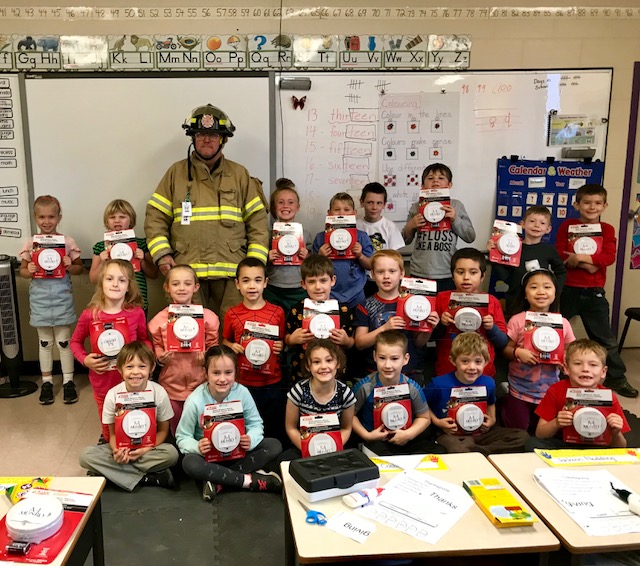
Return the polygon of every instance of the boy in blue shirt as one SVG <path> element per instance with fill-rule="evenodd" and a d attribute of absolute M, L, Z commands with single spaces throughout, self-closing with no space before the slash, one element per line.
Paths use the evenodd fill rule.
<path fill-rule="evenodd" d="M 450 453 L 479 452 L 485 455 L 496 453 L 522 452 L 523 448 L 529 437 L 525 431 L 518 429 L 510 429 L 496 426 L 496 404 L 495 381 L 482 373 L 490 358 L 486 340 L 475 332 L 460 333 L 453 341 L 450 352 L 450 360 L 455 366 L 455 371 L 435 378 L 426 386 L 424 392 L 429 406 L 431 422 L 441 430 L 436 441 Z M 458 435 L 462 431 L 456 420 L 449 416 L 449 410 L 458 400 L 451 394 L 454 388 L 485 387 L 487 408 L 478 434 L 470 434 Z"/>
<path fill-rule="evenodd" d="M 443 449 L 435 444 L 426 432 L 430 424 L 429 408 L 422 390 L 417 383 L 403 374 L 402 369 L 409 360 L 407 336 L 400 330 L 387 330 L 377 334 L 374 349 L 374 360 L 378 370 L 360 380 L 353 389 L 356 400 L 353 430 L 365 443 L 367 449 L 379 456 L 410 454 L 443 453 Z M 407 429 L 390 430 L 383 424 L 376 428 L 374 426 L 374 398 L 377 388 L 386 387 L 408 383 L 411 406 L 412 423 Z"/>
<path fill-rule="evenodd" d="M 353 247 L 353 253 L 356 259 L 336 259 L 332 261 L 337 282 L 331 291 L 331 298 L 338 300 L 340 304 L 346 304 L 350 310 L 365 300 L 364 288 L 367 278 L 366 271 L 371 269 L 370 259 L 374 252 L 373 246 L 367 233 L 357 229 L 357 241 Z M 347 216 L 356 214 L 353 198 L 348 193 L 342 192 L 333 196 L 331 200 L 328 215 L 337 215 Z M 313 242 L 313 253 L 329 257 L 332 247 L 324 242 L 325 232 L 323 231 L 317 234 Z"/>

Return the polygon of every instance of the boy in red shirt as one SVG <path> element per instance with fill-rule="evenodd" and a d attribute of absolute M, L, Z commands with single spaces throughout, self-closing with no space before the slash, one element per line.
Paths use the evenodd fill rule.
<path fill-rule="evenodd" d="M 568 320 L 577 315 L 581 317 L 584 326 L 589 338 L 602 345 L 607 351 L 607 364 L 608 368 L 606 386 L 612 389 L 622 396 L 634 398 L 640 393 L 626 379 L 626 367 L 618 351 L 617 339 L 612 330 L 610 323 L 609 304 L 605 296 L 606 268 L 614 263 L 616 258 L 616 237 L 614 227 L 607 223 L 600 222 L 600 217 L 607 206 L 607 191 L 599 184 L 585 184 L 577 190 L 574 206 L 580 213 L 580 219 L 567 219 L 559 226 L 556 242 L 557 250 L 567 266 L 567 276 L 560 302 L 561 313 Z M 591 224 L 595 228 L 600 225 L 603 243 L 601 251 L 592 254 L 584 253 L 575 253 L 573 244 L 569 242 L 569 227 L 578 224 Z"/>
<path fill-rule="evenodd" d="M 456 251 L 451 260 L 451 268 L 455 291 L 442 291 L 438 293 L 436 300 L 436 309 L 440 317 L 440 328 L 434 331 L 434 338 L 439 332 L 439 339 L 436 339 L 436 375 L 443 375 L 456 370 L 450 358 L 450 352 L 453 339 L 459 332 L 454 323 L 454 317 L 450 310 L 450 299 L 452 293 L 479 293 L 481 284 L 484 279 L 487 268 L 487 262 L 485 256 L 478 250 L 474 248 L 463 248 Z M 488 295 L 489 300 L 487 312 L 482 318 L 481 326 L 476 331 L 487 338 L 489 353 L 489 360 L 484 371 L 485 375 L 494 377 L 496 372 L 494 363 L 495 357 L 495 349 L 502 351 L 508 342 L 507 330 L 503 312 L 499 302 L 493 295 Z"/>
<path fill-rule="evenodd" d="M 602 346 L 591 340 L 583 339 L 570 343 L 565 350 L 565 371 L 569 377 L 551 385 L 535 412 L 540 418 L 536 430 L 535 437 L 530 439 L 524 449 L 530 451 L 536 448 L 543 449 L 586 448 L 592 447 L 592 444 L 580 444 L 564 442 L 562 436 L 562 430 L 566 427 L 572 426 L 574 414 L 566 405 L 568 388 L 605 389 L 601 384 L 607 374 L 606 358 L 608 353 Z M 606 423 L 611 433 L 610 448 L 625 448 L 627 444 L 624 434 L 630 430 L 622 409 L 614 393 L 612 397 L 613 404 L 610 412 L 606 417 Z"/>
<path fill-rule="evenodd" d="M 223 335 L 223 344 L 231 348 L 238 355 L 240 363 L 245 356 L 245 351 L 240 342 L 247 322 L 256 322 L 276 326 L 278 330 L 278 340 L 274 341 L 273 354 L 279 357 L 282 351 L 285 331 L 285 316 L 282 308 L 267 302 L 262 296 L 268 282 L 265 265 L 259 259 L 249 257 L 239 262 L 236 274 L 235 284 L 243 298 L 242 302 L 227 311 L 224 318 Z M 285 392 L 282 387 L 282 376 L 279 358 L 271 374 L 259 369 L 240 369 L 238 381 L 249 389 L 264 422 L 266 437 L 285 438 L 284 427 Z"/>

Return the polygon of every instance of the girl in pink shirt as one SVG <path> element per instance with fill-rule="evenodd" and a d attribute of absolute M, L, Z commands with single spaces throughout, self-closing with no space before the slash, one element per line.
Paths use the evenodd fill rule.
<path fill-rule="evenodd" d="M 162 366 L 158 380 L 167 392 L 175 415 L 170 421 L 170 429 L 174 436 L 183 410 L 185 400 L 194 389 L 206 380 L 203 364 L 205 352 L 168 352 L 167 332 L 169 307 L 166 307 L 149 322 L 149 329 L 158 363 Z M 193 297 L 199 288 L 198 278 L 194 270 L 188 265 L 175 265 L 167 273 L 163 288 L 168 295 L 172 304 L 187 305 L 193 303 Z M 219 343 L 219 318 L 211 310 L 204 308 L 205 350 Z"/>

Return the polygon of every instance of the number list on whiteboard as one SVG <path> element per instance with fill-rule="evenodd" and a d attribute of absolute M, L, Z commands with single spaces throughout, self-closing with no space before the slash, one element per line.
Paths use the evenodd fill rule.
<path fill-rule="evenodd" d="M 28 235 L 29 229 L 29 201 L 28 197 L 23 133 L 21 115 L 19 79 L 17 75 L 6 75 L 0 78 L 0 253 L 16 255 L 20 247 L 20 240 Z"/>

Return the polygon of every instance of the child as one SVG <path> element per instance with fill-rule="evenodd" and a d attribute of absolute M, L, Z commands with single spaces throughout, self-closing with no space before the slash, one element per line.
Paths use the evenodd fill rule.
<path fill-rule="evenodd" d="M 524 430 L 503 428 L 496 425 L 496 388 L 494 379 L 483 374 L 484 368 L 489 360 L 489 351 L 485 339 L 476 333 L 466 332 L 457 336 L 453 341 L 450 353 L 451 362 L 455 365 L 455 371 L 435 378 L 428 384 L 424 391 L 430 410 L 431 422 L 442 431 L 436 441 L 450 453 L 473 452 L 480 452 L 486 455 L 497 453 L 521 452 L 529 436 Z M 448 416 L 452 398 L 452 388 L 482 386 L 486 387 L 487 410 L 478 434 L 455 435 L 460 429 L 454 419 Z"/>
<path fill-rule="evenodd" d="M 357 223 L 357 228 L 362 231 L 366 232 L 369 236 L 372 244 L 375 251 L 386 249 L 397 250 L 403 248 L 405 245 L 401 232 L 395 223 L 382 215 L 387 201 L 387 192 L 383 185 L 377 182 L 372 182 L 365 185 L 362 190 L 360 201 L 364 214 L 363 218 L 358 218 Z"/>
<path fill-rule="evenodd" d="M 589 337 L 603 346 L 607 351 L 607 381 L 605 385 L 623 396 L 634 398 L 638 396 L 638 390 L 627 382 L 625 365 L 618 351 L 617 340 L 611 329 L 609 314 L 609 304 L 605 296 L 606 268 L 614 263 L 616 258 L 616 239 L 614 227 L 607 223 L 600 222 L 600 218 L 607 206 L 607 191 L 599 184 L 585 184 L 577 190 L 574 206 L 580 213 L 580 219 L 567 219 L 559 227 L 556 242 L 556 246 L 567 267 L 567 278 L 560 302 L 562 315 L 569 320 L 574 316 L 579 315 Z M 593 224 L 599 222 L 601 227 L 603 244 L 602 252 L 591 255 L 574 253 L 568 239 L 569 226 L 577 224 Z"/>
<path fill-rule="evenodd" d="M 408 454 L 442 453 L 444 451 L 430 440 L 425 432 L 430 423 L 429 408 L 422 390 L 418 384 L 401 373 L 402 369 L 409 361 L 407 350 L 408 339 L 402 332 L 395 330 L 380 332 L 376 337 L 374 354 L 377 370 L 359 381 L 353 389 L 356 400 L 353 430 L 365 443 L 366 447 L 378 456 Z M 409 384 L 412 414 L 412 425 L 405 430 L 389 431 L 384 425 L 374 428 L 374 395 L 376 387 L 405 384 Z"/>
<path fill-rule="evenodd" d="M 506 293 L 506 315 L 507 319 L 516 314 L 522 288 L 521 283 L 523 276 L 529 271 L 544 269 L 550 270 L 554 274 L 557 285 L 557 296 L 559 297 L 566 278 L 566 267 L 553 244 L 542 242 L 542 238 L 551 232 L 551 214 L 547 206 L 531 206 L 526 210 L 524 218 L 521 223 L 524 234 L 520 264 L 517 268 L 499 264 L 492 264 L 492 270 L 496 281 L 504 281 L 508 286 Z M 487 245 L 488 249 L 495 247 L 495 242 L 490 239 Z"/>
<path fill-rule="evenodd" d="M 561 380 L 550 387 L 535 413 L 540 417 L 536 430 L 536 435 L 527 444 L 526 449 L 531 451 L 535 449 L 591 448 L 590 444 L 581 444 L 567 443 L 562 440 L 562 429 L 573 424 L 573 413 L 565 408 L 566 395 L 569 387 L 576 388 L 607 389 L 601 385 L 607 375 L 607 352 L 602 346 L 592 340 L 582 339 L 570 343 L 565 350 L 565 370 L 569 378 Z M 629 432 L 630 428 L 615 393 L 613 393 L 613 410 L 606 418 L 607 425 L 611 432 L 610 448 L 625 448 L 627 444 L 624 433 Z"/>
<path fill-rule="evenodd" d="M 185 400 L 192 391 L 206 380 L 202 364 L 204 357 L 204 352 L 168 352 L 167 332 L 169 312 L 169 307 L 166 307 L 151 320 L 148 326 L 157 360 L 162 367 L 157 381 L 164 387 L 169 396 L 174 415 L 170 422 L 171 434 L 175 434 Z M 165 278 L 164 289 L 173 304 L 191 304 L 199 286 L 197 275 L 190 265 L 181 264 L 171 267 Z M 204 307 L 205 349 L 218 344 L 219 336 L 219 320 L 216 314 Z"/>
<path fill-rule="evenodd" d="M 451 270 L 456 291 L 464 293 L 479 293 L 481 284 L 486 274 L 487 264 L 485 256 L 475 248 L 462 248 L 455 253 L 451 259 Z M 482 325 L 478 331 L 489 339 L 488 347 L 490 358 L 485 368 L 485 374 L 494 378 L 496 369 L 494 364 L 495 354 L 494 346 L 501 352 L 507 344 L 508 340 L 503 312 L 499 302 L 494 296 L 489 295 L 488 313 L 482 319 Z M 455 369 L 449 358 L 451 343 L 458 331 L 455 326 L 453 317 L 449 310 L 451 291 L 447 290 L 438 293 L 436 300 L 436 309 L 440 316 L 440 322 L 444 331 L 442 336 L 436 342 L 436 375 L 442 375 Z"/>
<path fill-rule="evenodd" d="M 109 231 L 133 229 L 136 223 L 136 212 L 127 200 L 117 199 L 110 202 L 105 209 L 103 217 L 104 227 Z M 134 257 L 140 260 L 141 271 L 135 273 L 135 278 L 143 299 L 143 307 L 146 314 L 148 308 L 147 289 L 147 278 L 156 279 L 158 275 L 158 269 L 152 259 L 147 247 L 146 238 L 136 238 L 137 247 Z M 92 262 L 89 275 L 89 279 L 92 284 L 97 283 L 102 264 L 109 259 L 109 252 L 105 250 L 105 241 L 101 240 L 94 244 Z"/>
<path fill-rule="evenodd" d="M 271 303 L 282 307 L 285 312 L 289 311 L 293 305 L 305 298 L 306 294 L 300 284 L 301 278 L 299 265 L 273 265 L 272 263 L 280 254 L 278 250 L 269 249 L 269 262 L 267 266 L 267 275 L 269 281 L 264 294 L 265 300 Z M 276 181 L 276 189 L 270 196 L 270 211 L 274 220 L 280 222 L 295 222 L 295 217 L 300 208 L 299 196 L 292 181 L 285 178 L 281 178 Z M 298 255 L 303 261 L 308 255 L 312 240 L 309 231 L 303 228 L 303 235 L 305 246 L 299 249 Z"/>
<path fill-rule="evenodd" d="M 110 443 L 86 448 L 80 455 L 80 465 L 94 474 L 102 475 L 123 489 L 131 492 L 138 485 L 155 486 L 171 488 L 175 485 L 170 469 L 178 460 L 178 452 L 175 447 L 165 441 L 169 431 L 169 421 L 174 414 L 167 394 L 163 387 L 149 380 L 155 364 L 155 360 L 152 350 L 146 343 L 137 341 L 124 345 L 117 358 L 117 368 L 124 381 L 110 389 L 105 398 L 102 418 L 102 422 L 108 426 L 110 433 Z M 156 416 L 156 447 L 126 448 L 116 448 L 115 422 L 117 395 L 121 393 L 149 390 L 153 392 Z"/>
<path fill-rule="evenodd" d="M 65 254 L 61 261 L 67 271 L 63 278 L 51 278 L 33 279 L 38 266 L 31 260 L 34 247 L 32 238 L 28 239 L 18 254 L 21 259 L 20 276 L 31 280 L 29 288 L 30 325 L 37 329 L 39 344 L 39 358 L 42 380 L 39 403 L 48 406 L 54 402 L 53 381 L 53 345 L 55 340 L 59 353 L 63 376 L 63 403 L 70 404 L 77 402 L 78 397 L 73 379 L 74 375 L 73 355 L 69 347 L 72 326 L 77 320 L 73 298 L 70 274 L 77 275 L 82 274 L 83 268 L 80 258 L 80 250 L 72 238 L 65 235 Z M 35 200 L 33 210 L 36 223 L 40 234 L 57 234 L 57 227 L 62 218 L 60 204 L 57 198 L 45 194 Z"/>
<path fill-rule="evenodd" d="M 340 420 L 342 444 L 345 446 L 351 434 L 355 400 L 354 394 L 349 387 L 337 379 L 337 375 L 345 368 L 346 357 L 342 349 L 328 339 L 315 339 L 309 343 L 305 352 L 305 369 L 311 377 L 294 385 L 288 394 L 285 418 L 286 432 L 294 447 L 284 452 L 278 460 L 283 461 L 302 458 L 301 448 L 300 415 L 307 415 L 333 413 L 337 414 Z"/>
<path fill-rule="evenodd" d="M 558 312 L 558 291 L 557 282 L 553 274 L 547 270 L 537 270 L 526 273 L 522 281 L 522 289 L 519 303 L 521 312 L 514 315 L 509 321 L 507 331 L 510 340 L 503 353 L 510 360 L 508 373 L 509 393 L 504 397 L 501 413 L 503 425 L 533 432 L 537 421 L 535 410 L 550 386 L 558 381 L 560 369 L 559 365 L 541 363 L 537 354 L 524 348 L 524 336 L 526 311 L 541 312 Z M 563 326 L 564 343 L 568 344 L 576 339 L 569 321 L 562 318 Z"/>
<path fill-rule="evenodd" d="M 468 243 L 475 241 L 475 230 L 463 204 L 455 199 L 450 199 L 451 205 L 442 207 L 445 211 L 445 217 L 451 221 L 451 230 L 439 231 L 419 231 L 420 227 L 425 225 L 426 221 L 423 215 L 418 213 L 419 203 L 414 203 L 409 212 L 407 222 L 402 231 L 405 243 L 410 244 L 417 232 L 416 240 L 410 264 L 410 272 L 412 277 L 428 278 L 438 281 L 438 291 L 451 290 L 455 288 L 450 275 L 450 263 L 456 249 L 456 244 L 458 237 Z M 449 167 L 439 162 L 428 166 L 422 173 L 422 189 L 429 189 L 443 188 L 448 189 L 452 188 L 452 173 Z"/>
<path fill-rule="evenodd" d="M 404 273 L 404 262 L 399 252 L 392 250 L 376 251 L 372 258 L 372 275 L 378 289 L 377 293 L 365 300 L 364 304 L 358 305 L 355 312 L 355 342 L 357 349 L 366 351 L 366 368 L 369 373 L 375 371 L 375 364 L 373 358 L 373 348 L 377 335 L 388 330 L 404 330 L 406 326 L 405 320 L 401 317 L 396 315 L 399 292 L 399 286 Z M 426 345 L 431 333 L 421 332 L 407 332 L 409 359 L 408 365 L 404 369 L 404 373 L 418 382 L 422 381 L 421 368 L 423 357 L 422 350 Z M 438 325 L 440 319 L 436 311 L 432 311 L 427 320 L 434 326 Z"/>
<path fill-rule="evenodd" d="M 364 300 L 364 288 L 366 281 L 366 270 L 371 269 L 370 258 L 374 252 L 369 236 L 361 230 L 357 230 L 357 242 L 353 247 L 353 253 L 356 259 L 338 259 L 332 260 L 336 277 L 336 283 L 331 292 L 331 297 L 337 300 L 351 309 Z M 333 196 L 331 200 L 328 215 L 355 215 L 355 205 L 352 197 L 347 193 L 341 192 Z M 313 252 L 325 256 L 329 256 L 331 252 L 331 247 L 328 243 L 324 243 L 325 232 L 324 230 L 317 234 L 313 242 Z"/>
<path fill-rule="evenodd" d="M 185 456 L 182 463 L 184 471 L 190 476 L 204 482 L 202 496 L 205 501 L 210 501 L 223 486 L 260 491 L 282 492 L 282 482 L 275 472 L 266 473 L 261 469 L 280 454 L 282 447 L 278 440 L 264 437 L 262 420 L 252 397 L 247 388 L 235 381 L 238 371 L 238 361 L 234 352 L 226 346 L 213 346 L 206 352 L 204 364 L 207 377 L 207 381 L 196 388 L 187 398 L 177 432 L 176 437 L 178 447 Z M 227 402 L 241 400 L 246 433 L 240 437 L 240 446 L 247 451 L 246 456 L 232 462 L 224 461 L 217 463 L 205 461 L 204 456 L 213 449 L 212 442 L 204 437 L 201 421 L 205 405 Z"/>
<path fill-rule="evenodd" d="M 128 341 L 142 341 L 151 346 L 147 333 L 145 316 L 142 307 L 142 299 L 134 277 L 134 272 L 131 263 L 123 260 L 107 260 L 103 265 L 99 274 L 95 292 L 88 306 L 81 314 L 71 339 L 71 349 L 77 361 L 89 369 L 89 377 L 101 421 L 106 393 L 113 387 L 121 382 L 122 378 L 116 369 L 110 369 L 110 360 L 95 352 L 87 353 L 84 346 L 85 339 L 90 336 L 91 322 L 96 321 L 108 323 L 124 318 L 128 328 Z M 109 427 L 103 423 L 101 441 L 109 441 L 110 437 Z"/>
<path fill-rule="evenodd" d="M 290 379 L 294 382 L 298 382 L 304 378 L 303 370 L 304 366 L 304 346 L 315 338 L 310 330 L 301 328 L 305 301 L 301 301 L 292 308 L 286 319 L 286 326 L 285 343 L 288 347 L 288 354 L 290 370 Z M 336 277 L 334 273 L 334 263 L 325 256 L 317 255 L 311 255 L 303 261 L 301 268 L 301 284 L 311 300 L 318 301 L 330 300 L 332 287 L 336 284 Z M 340 315 L 340 328 L 332 329 L 329 338 L 335 344 L 341 347 L 346 352 L 354 346 L 353 331 L 353 311 L 343 304 L 339 303 Z"/>
<path fill-rule="evenodd" d="M 267 302 L 262 296 L 268 281 L 264 264 L 256 258 L 246 258 L 238 264 L 235 284 L 243 299 L 241 303 L 231 308 L 226 312 L 223 325 L 223 344 L 229 347 L 239 356 L 244 356 L 244 349 L 240 342 L 245 330 L 245 323 L 251 321 L 272 325 L 278 327 L 278 338 L 274 343 L 273 354 L 278 356 L 282 353 L 285 321 L 282 308 Z M 282 375 L 279 361 L 271 375 L 258 370 L 246 370 L 238 373 L 238 381 L 249 389 L 253 397 L 264 422 L 266 435 L 278 438 L 284 438 L 282 415 L 284 411 L 284 393 L 281 382 Z"/>

